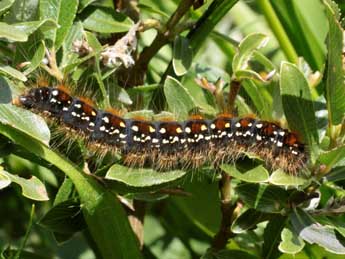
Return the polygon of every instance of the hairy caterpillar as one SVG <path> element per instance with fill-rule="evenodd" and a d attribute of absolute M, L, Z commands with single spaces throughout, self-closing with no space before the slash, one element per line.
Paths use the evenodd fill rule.
<path fill-rule="evenodd" d="M 289 174 L 296 174 L 304 168 L 308 159 L 305 145 L 300 142 L 296 134 L 287 130 L 274 123 L 249 117 L 238 118 L 227 114 L 222 114 L 211 120 L 204 119 L 200 116 L 195 116 L 183 122 L 171 121 L 148 121 L 141 119 L 126 119 L 111 111 L 97 109 L 96 107 L 83 99 L 71 96 L 64 88 L 46 86 L 32 89 L 17 99 L 14 104 L 40 112 L 48 113 L 53 118 L 82 134 L 91 142 L 122 154 L 124 158 L 124 163 L 130 166 L 143 166 L 148 165 L 158 170 L 166 170 L 178 167 L 187 168 L 197 168 L 206 163 L 217 165 L 225 161 L 233 160 L 247 153 L 257 155 L 265 161 L 267 166 L 273 169 L 280 168 Z"/>

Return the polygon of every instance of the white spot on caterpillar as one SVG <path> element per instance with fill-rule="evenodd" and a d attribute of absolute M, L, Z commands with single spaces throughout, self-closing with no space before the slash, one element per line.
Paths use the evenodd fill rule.
<path fill-rule="evenodd" d="M 55 98 L 51 98 L 50 102 L 52 103 L 56 103 L 57 100 Z"/>
<path fill-rule="evenodd" d="M 120 127 L 125 128 L 126 127 L 125 123 L 121 121 L 119 125 Z"/>
<path fill-rule="evenodd" d="M 179 139 L 176 135 L 171 142 L 172 143 L 178 142 L 179 140 Z"/>
<path fill-rule="evenodd" d="M 241 128 L 241 126 L 240 122 L 238 122 L 234 125 L 238 128 Z"/>
<path fill-rule="evenodd" d="M 110 122 L 108 117 L 106 116 L 101 119 L 106 123 L 109 123 Z"/>
<path fill-rule="evenodd" d="M 77 115 L 77 113 L 73 111 L 71 114 L 72 116 L 76 117 Z"/>
<path fill-rule="evenodd" d="M 186 141 L 186 139 L 182 139 L 180 140 L 181 144 L 184 144 Z"/>
<path fill-rule="evenodd" d="M 283 145 L 283 143 L 279 141 L 277 143 L 277 147 L 282 147 Z"/>
<path fill-rule="evenodd" d="M 262 123 L 258 123 L 257 125 L 256 123 L 256 128 L 260 129 L 261 127 L 262 129 L 263 124 Z"/>
<path fill-rule="evenodd" d="M 58 90 L 53 90 L 52 93 L 53 96 L 58 96 L 59 92 Z"/>
<path fill-rule="evenodd" d="M 136 132 L 140 131 L 139 130 L 138 126 L 134 125 L 130 128 L 134 131 Z"/>
<path fill-rule="evenodd" d="M 230 123 L 228 122 L 226 123 L 225 124 L 225 128 L 230 128 Z"/>
<path fill-rule="evenodd" d="M 202 124 L 201 127 L 201 131 L 206 131 L 208 129 L 206 125 L 204 124 Z"/>
<path fill-rule="evenodd" d="M 133 139 L 135 142 L 140 142 L 140 138 L 136 136 L 134 136 Z"/>
<path fill-rule="evenodd" d="M 256 138 L 257 141 L 261 141 L 262 139 L 263 138 L 259 135 L 257 135 Z"/>
<path fill-rule="evenodd" d="M 233 133 L 229 133 L 228 136 L 228 138 L 231 138 L 233 135 Z"/>
<path fill-rule="evenodd" d="M 122 139 L 126 138 L 127 135 L 126 134 L 122 134 L 122 133 L 118 136 Z"/>
<path fill-rule="evenodd" d="M 297 151 L 293 150 L 290 152 L 295 155 L 298 155 L 299 153 Z"/>
<path fill-rule="evenodd" d="M 166 129 L 164 128 L 162 128 L 158 131 L 162 134 L 165 134 L 166 133 Z M 164 142 L 163 141 L 163 143 L 164 143 Z"/>
<path fill-rule="evenodd" d="M 205 140 L 207 140 L 207 141 L 211 139 L 211 136 L 205 136 Z"/>
<path fill-rule="evenodd" d="M 251 127 L 252 125 L 251 121 L 248 125 L 248 127 Z"/>
<path fill-rule="evenodd" d="M 236 131 L 235 135 L 237 136 L 241 136 L 242 134 L 242 132 Z"/>
<path fill-rule="evenodd" d="M 94 122 L 90 122 L 89 125 L 90 127 L 94 127 L 95 126 Z"/>
<path fill-rule="evenodd" d="M 81 104 L 77 103 L 78 104 L 74 104 L 74 108 L 75 107 L 79 109 L 83 106 Z"/>
<path fill-rule="evenodd" d="M 149 126 L 149 131 L 150 133 L 154 133 L 155 132 L 155 128 L 151 126 Z"/>
<path fill-rule="evenodd" d="M 185 130 L 186 133 L 191 133 L 191 128 L 190 127 L 186 127 Z"/>
<path fill-rule="evenodd" d="M 91 113 L 92 116 L 96 116 L 98 114 L 93 110 Z"/>
<path fill-rule="evenodd" d="M 152 141 L 152 143 L 159 143 L 159 139 L 155 138 L 153 138 Z"/>
<path fill-rule="evenodd" d="M 64 111 L 68 111 L 70 109 L 67 107 L 63 107 L 62 111 L 63 110 Z"/>
<path fill-rule="evenodd" d="M 100 129 L 100 131 L 105 131 L 105 126 L 101 126 Z"/>
<path fill-rule="evenodd" d="M 285 132 L 284 131 L 280 131 L 279 134 L 280 136 L 284 136 L 285 134 Z"/>
<path fill-rule="evenodd" d="M 176 133 L 180 133 L 178 134 L 182 133 L 182 129 L 179 127 L 176 128 Z"/>
<path fill-rule="evenodd" d="M 165 139 L 163 139 L 162 142 L 164 144 L 168 144 L 169 142 L 169 140 Z"/>
<path fill-rule="evenodd" d="M 210 126 L 211 129 L 215 129 L 216 127 L 216 126 L 213 122 Z"/>

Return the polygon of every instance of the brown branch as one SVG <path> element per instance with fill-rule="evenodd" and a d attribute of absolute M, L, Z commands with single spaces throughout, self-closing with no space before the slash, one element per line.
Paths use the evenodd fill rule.
<path fill-rule="evenodd" d="M 232 79 L 230 85 L 230 91 L 228 97 L 228 112 L 232 113 L 233 115 L 235 112 L 235 101 L 240 89 L 241 85 L 241 83 L 239 81 Z"/>
<path fill-rule="evenodd" d="M 233 218 L 233 213 L 236 207 L 231 204 L 231 195 L 230 191 L 231 183 L 231 176 L 222 171 L 222 177 L 219 186 L 221 198 L 221 211 L 222 215 L 221 224 L 220 228 L 218 232 L 215 236 L 212 243 L 212 248 L 216 250 L 220 250 L 225 248 L 227 244 L 229 239 L 233 237 L 234 235 L 230 228 L 232 224 Z"/>
<path fill-rule="evenodd" d="M 182 0 L 179 5 L 164 27 L 159 31 L 150 46 L 145 47 L 140 54 L 133 68 L 129 71 L 127 75 L 123 75 L 120 81 L 124 82 L 124 85 L 131 86 L 140 85 L 144 83 L 144 79 L 147 69 L 148 65 L 150 61 L 157 53 L 163 46 L 170 42 L 174 38 L 177 31 L 179 31 L 175 27 L 183 16 L 185 15 L 193 4 L 195 0 Z"/>

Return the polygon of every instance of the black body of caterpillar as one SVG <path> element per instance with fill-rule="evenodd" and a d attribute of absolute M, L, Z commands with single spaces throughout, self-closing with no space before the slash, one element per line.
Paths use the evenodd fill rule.
<path fill-rule="evenodd" d="M 123 153 L 125 164 L 140 166 L 148 165 L 160 170 L 165 170 L 180 167 L 196 168 L 208 162 L 216 165 L 228 160 L 233 160 L 247 153 L 252 153 L 262 158 L 268 166 L 274 169 L 280 168 L 289 173 L 296 174 L 304 168 L 308 159 L 305 145 L 299 141 L 297 135 L 271 122 L 255 119 L 250 117 L 236 118 L 226 114 L 220 115 L 214 119 L 208 120 L 196 117 L 183 122 L 169 121 L 147 121 L 139 119 L 125 119 L 108 111 L 100 110 L 80 98 L 73 97 L 63 89 L 52 87 L 42 87 L 32 89 L 26 94 L 20 96 L 17 103 L 26 108 L 46 113 L 73 129 L 82 133 L 90 142 Z"/>

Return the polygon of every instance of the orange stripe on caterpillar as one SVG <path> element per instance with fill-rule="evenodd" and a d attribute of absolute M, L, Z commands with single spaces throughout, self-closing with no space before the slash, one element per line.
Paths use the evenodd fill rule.
<path fill-rule="evenodd" d="M 30 90 L 27 94 L 20 96 L 16 104 L 20 103 L 23 107 L 46 113 L 50 113 L 52 117 L 87 136 L 90 142 L 95 142 L 106 147 L 110 147 L 122 153 L 126 164 L 141 166 L 148 165 L 160 170 L 166 170 L 179 167 L 197 168 L 206 163 L 217 165 L 227 160 L 234 160 L 246 153 L 250 153 L 260 156 L 268 166 L 274 169 L 281 168 L 288 173 L 295 174 L 304 169 L 308 159 L 305 145 L 299 141 L 297 134 L 289 131 L 274 123 L 249 117 L 238 118 L 228 114 L 222 114 L 211 120 L 204 119 L 200 116 L 194 116 L 184 122 L 170 121 L 149 121 L 138 118 L 125 119 L 118 115 L 108 111 L 98 109 L 83 98 L 73 97 L 61 88 L 43 87 Z"/>

